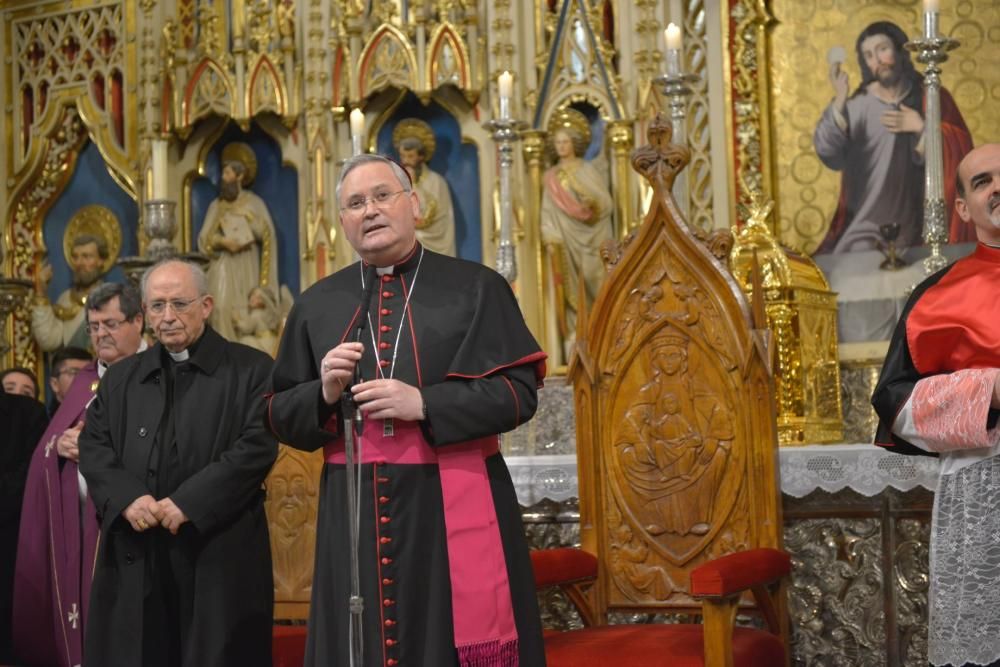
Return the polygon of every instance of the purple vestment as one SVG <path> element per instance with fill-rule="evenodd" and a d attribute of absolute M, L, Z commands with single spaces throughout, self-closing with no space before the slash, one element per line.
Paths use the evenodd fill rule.
<path fill-rule="evenodd" d="M 82 664 L 84 626 L 96 553 L 99 529 L 94 506 L 89 497 L 81 512 L 78 464 L 58 456 L 55 442 L 62 433 L 82 420 L 95 393 L 98 378 L 96 363 L 92 363 L 80 370 L 35 450 L 30 463 L 23 502 L 14 583 L 13 619 L 13 643 L 17 664 L 59 667 L 73 667 Z"/>

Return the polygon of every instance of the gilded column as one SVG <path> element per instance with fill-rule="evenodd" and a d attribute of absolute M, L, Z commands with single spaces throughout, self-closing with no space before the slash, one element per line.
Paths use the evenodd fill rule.
<path fill-rule="evenodd" d="M 544 169 L 544 151 L 545 131 L 531 129 L 521 132 L 523 158 L 525 166 L 526 178 L 521 184 L 525 190 L 523 227 L 525 235 L 520 247 L 523 271 L 522 280 L 523 287 L 519 296 L 527 324 L 538 340 L 544 340 L 544 301 L 542 296 L 544 293 L 542 263 L 543 251 L 541 247 L 540 214 L 542 191 L 542 177 Z"/>
<path fill-rule="evenodd" d="M 633 218 L 633 198 L 631 194 L 633 190 L 632 171 L 630 164 L 630 153 L 634 146 L 634 132 L 631 120 L 623 119 L 608 122 L 608 136 L 612 147 L 613 163 L 616 197 L 617 236 L 623 238 L 640 223 Z"/>

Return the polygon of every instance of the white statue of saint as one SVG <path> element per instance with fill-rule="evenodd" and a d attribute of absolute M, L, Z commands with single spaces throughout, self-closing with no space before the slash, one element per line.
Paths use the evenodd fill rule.
<path fill-rule="evenodd" d="M 448 185 L 444 178 L 427 165 L 434 152 L 435 144 L 433 132 L 428 124 L 418 119 L 411 118 L 400 121 L 392 135 L 402 164 L 409 174 L 420 204 L 420 215 L 417 221 L 416 235 L 421 244 L 430 250 L 453 257 L 457 255 L 455 235 L 455 219 L 452 199 Z"/>
<path fill-rule="evenodd" d="M 231 160 L 224 163 L 219 197 L 210 205 L 198 238 L 198 249 L 211 259 L 207 272 L 208 288 L 215 301 L 215 307 L 210 320 L 211 325 L 227 339 L 238 340 L 239 336 L 233 325 L 233 314 L 246 307 L 248 295 L 254 287 L 271 287 L 277 290 L 277 246 L 274 225 L 266 204 L 259 196 L 242 187 L 247 175 L 247 164 L 238 160 Z"/>

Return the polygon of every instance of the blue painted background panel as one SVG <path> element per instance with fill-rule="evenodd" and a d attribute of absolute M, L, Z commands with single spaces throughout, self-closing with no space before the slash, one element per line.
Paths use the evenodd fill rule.
<path fill-rule="evenodd" d="M 294 295 L 300 292 L 299 247 L 299 220 L 298 175 L 294 167 L 283 165 L 280 147 L 270 136 L 256 125 L 252 126 L 249 133 L 243 132 L 236 124 L 230 124 L 206 156 L 205 175 L 194 180 L 191 187 L 192 250 L 197 250 L 197 239 L 209 206 L 218 195 L 221 178 L 221 153 L 230 142 L 240 141 L 249 145 L 254 151 L 258 164 L 257 175 L 249 189 L 262 198 L 267 205 L 274 223 L 278 248 L 278 271 L 280 283 L 288 286 Z"/>

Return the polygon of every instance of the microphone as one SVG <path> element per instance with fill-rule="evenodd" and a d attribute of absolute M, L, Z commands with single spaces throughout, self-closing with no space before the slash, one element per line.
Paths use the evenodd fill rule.
<path fill-rule="evenodd" d="M 361 342 L 361 337 L 368 321 L 368 312 L 376 283 L 378 282 L 376 268 L 374 265 L 369 265 L 365 271 L 364 276 L 364 286 L 360 302 L 359 318 L 358 325 L 355 332 L 354 342 Z"/>

